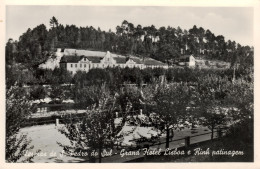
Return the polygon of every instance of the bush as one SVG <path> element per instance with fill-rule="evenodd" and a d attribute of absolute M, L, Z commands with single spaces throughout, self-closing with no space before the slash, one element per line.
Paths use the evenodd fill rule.
<path fill-rule="evenodd" d="M 33 86 L 30 93 L 30 99 L 33 100 L 40 100 L 45 98 L 47 94 L 47 90 L 42 86 L 40 85 L 36 85 L 38 86 Z"/>

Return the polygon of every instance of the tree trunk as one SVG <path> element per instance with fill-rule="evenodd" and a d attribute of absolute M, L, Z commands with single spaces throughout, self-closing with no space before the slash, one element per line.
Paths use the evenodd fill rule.
<path fill-rule="evenodd" d="M 234 63 L 233 76 L 232 82 L 234 83 L 235 81 L 235 67 L 236 65 Z"/>
<path fill-rule="evenodd" d="M 112 136 L 111 134 L 110 139 L 111 141 L 113 136 L 114 136 L 115 131 L 115 127 L 113 121 L 111 119 L 111 128 Z M 113 149 L 114 145 L 112 140 L 111 142 L 111 149 Z"/>
<path fill-rule="evenodd" d="M 88 156 L 90 164 L 91 163 L 95 163 L 95 157 L 91 155 L 91 151 L 88 151 Z"/>
<path fill-rule="evenodd" d="M 167 126 L 166 131 L 166 149 L 169 148 L 169 126 Z"/>
<path fill-rule="evenodd" d="M 102 155 L 101 156 L 102 148 L 101 143 L 99 146 L 99 163 L 101 163 Z"/>
<path fill-rule="evenodd" d="M 214 126 L 212 124 L 211 129 L 211 140 L 213 140 L 214 132 Z"/>

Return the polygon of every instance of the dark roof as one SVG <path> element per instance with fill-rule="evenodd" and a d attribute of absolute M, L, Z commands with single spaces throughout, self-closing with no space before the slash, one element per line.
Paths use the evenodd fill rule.
<path fill-rule="evenodd" d="M 193 55 L 183 55 L 182 57 L 181 55 L 179 59 L 185 59 L 190 57 L 191 56 Z"/>
<path fill-rule="evenodd" d="M 70 55 L 68 56 L 64 56 L 62 57 L 60 62 L 63 63 L 78 63 L 82 58 L 86 58 L 93 63 L 100 63 L 100 61 L 102 58 L 103 57 L 91 56 L 74 56 Z"/>
<path fill-rule="evenodd" d="M 131 59 L 138 64 L 142 64 L 143 63 L 141 58 L 135 57 L 131 57 L 128 59 Z"/>
<path fill-rule="evenodd" d="M 102 58 L 103 57 L 91 56 L 83 56 L 85 57 L 90 61 L 93 63 L 100 63 L 100 61 Z"/>
<path fill-rule="evenodd" d="M 115 59 L 117 64 L 122 64 L 126 63 L 129 59 L 133 59 L 132 60 L 137 63 L 135 64 L 153 65 L 162 65 L 160 66 L 166 65 L 166 64 L 151 58 L 146 58 L 144 59 L 133 56 L 127 57 L 120 56 L 116 56 L 112 58 Z M 103 57 L 93 56 L 82 56 L 70 55 L 66 55 L 61 58 L 60 63 L 78 63 L 82 58 L 86 58 L 93 63 L 100 63 L 101 59 L 103 59 Z"/>
<path fill-rule="evenodd" d="M 119 56 L 117 57 L 113 57 L 113 59 L 115 59 L 118 64 L 123 64 L 127 62 L 127 61 L 131 59 L 132 60 L 137 64 L 142 64 L 142 60 L 139 58 L 131 56 L 129 57 L 123 57 Z"/>
<path fill-rule="evenodd" d="M 68 55 L 70 56 L 63 56 L 60 61 L 62 63 L 77 63 L 80 59 L 81 61 L 81 56 L 74 56 Z"/>
<path fill-rule="evenodd" d="M 161 66 L 166 65 L 168 64 L 166 64 L 151 58 L 145 58 L 144 60 L 144 64 L 147 65 L 163 65 Z"/>
<path fill-rule="evenodd" d="M 126 62 L 126 58 L 124 57 L 114 57 L 112 58 L 116 60 L 116 63 L 121 64 L 127 63 Z"/>

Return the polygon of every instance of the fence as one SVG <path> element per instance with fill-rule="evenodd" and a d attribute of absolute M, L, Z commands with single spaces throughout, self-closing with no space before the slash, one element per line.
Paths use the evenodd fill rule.
<path fill-rule="evenodd" d="M 212 132 L 209 132 L 200 134 L 197 135 L 189 136 L 177 139 L 175 139 L 168 142 L 171 143 L 180 141 L 184 141 L 184 147 L 188 147 L 192 144 L 197 143 L 199 142 L 191 142 L 191 139 L 196 137 L 208 135 L 210 134 L 210 138 L 208 139 L 207 140 L 211 140 L 211 136 Z M 218 130 L 213 131 L 213 139 L 219 138 L 223 137 L 226 133 L 224 132 L 227 130 L 221 129 L 216 129 Z M 152 145 L 145 144 L 145 147 L 141 147 L 144 148 L 148 148 L 153 146 L 162 145 L 166 144 L 166 141 L 163 142 L 155 143 L 150 144 Z M 135 148 L 130 146 L 129 148 L 132 150 L 136 149 Z M 205 141 L 206 141 L 206 140 L 202 140 Z M 138 148 L 140 148 L 139 146 Z"/>
<path fill-rule="evenodd" d="M 63 123 L 64 121 L 62 117 L 63 116 L 59 116 L 55 115 L 55 116 L 46 117 L 36 118 L 31 118 L 29 119 L 20 126 L 25 127 L 27 127 L 36 125 L 53 124 L 59 125 L 59 123 Z M 73 114 L 74 117 L 72 118 L 73 120 L 77 119 L 81 119 L 84 114 L 85 113 L 80 113 L 78 114 Z M 58 120 L 58 124 L 57 122 Z"/>
<path fill-rule="evenodd" d="M 158 150 L 158 147 L 165 149 L 166 141 L 162 142 L 147 144 L 143 144 L 143 146 L 132 147 L 130 146 L 117 147 L 117 145 L 115 145 L 116 147 L 116 151 L 110 156 L 102 157 L 102 160 L 105 160 L 105 162 L 110 162 L 108 163 L 115 162 L 135 162 L 146 157 L 145 155 L 137 156 L 129 156 L 126 158 L 124 158 L 120 157 L 119 152 L 123 147 L 126 151 L 126 152 L 139 150 L 145 148 L 149 149 L 150 148 L 157 148 Z M 192 146 L 193 145 L 201 143 L 207 141 L 211 140 L 211 136 L 212 132 L 206 132 L 208 133 L 198 134 L 193 136 L 189 136 L 181 138 L 180 138 L 170 141 L 169 148 L 173 148 L 186 149 Z M 221 138 L 222 137 L 226 134 L 226 130 L 224 129 L 218 129 L 213 132 L 214 136 L 213 139 Z M 205 136 L 205 135 L 209 135 L 209 137 L 208 138 L 200 139 L 197 142 L 193 140 L 192 142 L 192 140 L 193 138 Z M 184 144 L 183 143 L 180 147 L 180 142 L 183 142 Z M 86 160 L 86 162 L 91 162 L 88 160 Z M 177 144 L 173 144 L 176 143 L 177 141 Z"/>
<path fill-rule="evenodd" d="M 51 116 L 35 118 L 30 118 L 25 122 L 22 124 L 21 123 L 21 127 L 27 127 L 37 125 L 51 124 L 55 124 L 58 125 L 56 124 L 58 118 L 60 123 L 64 123 L 64 120 L 63 115 L 51 115 Z M 71 113 L 65 114 L 65 116 L 70 115 L 72 120 L 79 119 L 81 119 L 85 114 L 85 112 L 80 112 L 76 113 Z M 136 114 L 140 112 L 138 111 L 132 111 L 129 113 L 136 113 Z"/>

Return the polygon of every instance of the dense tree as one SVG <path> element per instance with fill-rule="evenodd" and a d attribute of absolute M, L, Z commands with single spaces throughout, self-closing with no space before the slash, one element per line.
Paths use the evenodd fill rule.
<path fill-rule="evenodd" d="M 45 99 L 46 95 L 47 95 L 47 91 L 46 90 L 43 86 L 39 85 L 37 86 L 33 86 L 30 93 L 30 99 L 33 100 L 40 100 Z"/>
<path fill-rule="evenodd" d="M 53 28 L 58 26 L 58 20 L 53 16 L 50 20 L 50 26 Z"/>
<path fill-rule="evenodd" d="M 31 68 L 37 68 L 40 64 L 45 62 L 49 57 L 51 54 L 48 47 L 45 45 L 47 41 L 48 32 L 45 25 L 41 24 L 32 30 L 28 28 L 27 32 L 20 36 L 18 43 L 18 54 L 17 54 L 15 59 L 14 60 L 19 63 L 26 65 L 26 67 Z"/>
<path fill-rule="evenodd" d="M 29 70 L 24 68 L 24 66 L 20 65 L 15 65 L 9 66 L 11 65 L 6 65 L 6 72 L 8 72 L 8 74 L 6 76 L 6 87 L 9 88 L 14 85 L 22 86 L 30 84 L 29 85 L 37 84 L 38 82 L 38 81 L 35 76 L 33 71 L 29 71 Z"/>
<path fill-rule="evenodd" d="M 29 116 L 35 111 L 34 107 L 30 104 L 29 100 L 29 96 L 24 89 L 22 89 L 16 86 L 14 86 L 9 89 L 7 89 L 6 94 L 6 137 L 5 156 L 6 162 L 20 162 L 18 161 L 27 162 L 31 162 L 33 156 L 28 158 L 23 158 L 26 151 L 33 149 L 33 146 L 30 146 L 30 141 L 25 134 L 21 134 L 20 131 L 21 127 Z"/>
<path fill-rule="evenodd" d="M 242 146 L 249 147 L 253 152 L 254 132 L 254 97 L 253 82 L 248 82 L 237 80 L 233 83 L 233 86 L 228 96 L 227 97 L 226 102 L 227 102 L 232 106 L 229 115 L 233 118 L 236 123 L 228 130 L 228 136 L 232 138 L 230 139 L 237 140 L 238 144 Z"/>
<path fill-rule="evenodd" d="M 63 89 L 62 86 L 58 85 L 53 85 L 52 84 L 51 89 L 49 96 L 52 100 L 58 99 L 58 100 L 60 103 L 64 100 L 66 99 L 66 93 L 65 95 L 66 90 Z"/>
<path fill-rule="evenodd" d="M 127 110 L 130 103 L 131 105 L 131 111 L 138 111 L 142 108 L 140 100 L 141 98 L 141 94 L 138 87 L 137 86 L 133 86 L 129 85 L 128 87 L 127 83 L 124 87 L 121 87 L 119 92 L 118 93 L 118 98 L 117 102 L 120 108 L 122 113 L 126 115 L 128 115 L 124 113 L 128 111 Z"/>
<path fill-rule="evenodd" d="M 103 84 L 99 91 L 98 94 L 96 90 L 90 91 L 94 88 L 87 90 L 93 95 L 89 96 L 91 100 L 95 100 L 88 108 L 84 117 L 77 119 L 65 118 L 66 124 L 65 122 L 65 127 L 58 130 L 67 137 L 70 141 L 72 145 L 65 145 L 57 143 L 64 148 L 65 152 L 69 154 L 76 153 L 81 153 L 88 154 L 84 156 L 88 156 L 90 161 L 96 156 L 94 155 L 91 156 L 91 152 L 98 151 L 99 162 L 101 162 L 102 154 L 104 150 L 112 149 L 113 145 L 113 139 L 114 135 L 113 130 L 113 111 L 115 108 L 115 98 L 107 89 Z M 94 96 L 94 98 L 91 97 Z"/>
<path fill-rule="evenodd" d="M 9 65 L 13 63 L 14 61 L 15 63 L 15 60 L 17 56 L 16 56 L 18 51 L 17 50 L 17 44 L 18 46 L 17 42 L 14 42 L 13 39 L 9 39 L 6 45 L 5 52 L 6 50 L 6 59 L 5 57 L 6 61 L 6 64 Z"/>
<path fill-rule="evenodd" d="M 173 125 L 177 124 L 177 122 L 181 119 L 186 117 L 186 107 L 189 106 L 190 100 L 190 91 L 189 86 L 186 85 L 188 84 L 174 84 L 168 85 L 164 84 L 160 86 L 158 86 L 157 91 L 154 91 L 155 112 L 159 114 L 161 119 L 163 120 L 165 124 L 166 134 L 166 148 L 169 148 L 169 138 L 170 126 Z"/>
<path fill-rule="evenodd" d="M 227 117 L 227 109 L 225 108 L 229 108 L 229 104 L 225 101 L 230 90 L 232 86 L 232 83 L 225 78 L 222 79 L 215 75 L 211 75 L 213 76 L 207 76 L 202 79 L 202 78 L 199 80 L 197 92 L 197 96 L 200 100 L 199 105 L 200 105 L 198 110 L 202 113 L 198 116 L 204 117 L 203 124 L 211 129 L 211 139 L 213 139 L 214 130 L 220 125 L 223 125 L 227 123 L 229 119 Z"/>
<path fill-rule="evenodd" d="M 242 80 L 236 80 L 233 84 L 231 89 L 228 95 L 227 96 L 227 101 L 230 105 L 239 110 L 240 111 L 235 111 L 235 110 L 231 112 L 234 119 L 237 120 L 241 121 L 249 119 L 253 119 L 254 115 L 254 103 L 253 82 L 246 82 Z"/>

